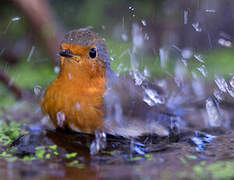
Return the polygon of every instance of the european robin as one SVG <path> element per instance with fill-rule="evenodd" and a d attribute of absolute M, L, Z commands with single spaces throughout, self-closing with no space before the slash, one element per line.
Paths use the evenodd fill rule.
<path fill-rule="evenodd" d="M 136 85 L 134 81 L 127 76 L 118 76 L 111 70 L 108 52 L 104 41 L 98 34 L 88 29 L 83 29 L 73 30 L 67 33 L 64 39 L 61 43 L 60 57 L 60 71 L 57 78 L 52 82 L 45 92 L 44 96 L 41 101 L 41 109 L 44 114 L 48 114 L 54 125 L 61 128 L 69 128 L 75 131 L 90 133 L 100 130 L 114 135 L 118 135 L 126 137 L 134 137 L 143 135 L 148 133 L 152 133 L 160 135 L 169 135 L 169 130 L 163 125 L 170 126 L 172 125 L 164 122 L 173 122 L 172 117 L 162 105 L 149 105 L 143 99 L 153 90 L 149 88 L 150 84 L 144 82 L 140 85 Z"/>

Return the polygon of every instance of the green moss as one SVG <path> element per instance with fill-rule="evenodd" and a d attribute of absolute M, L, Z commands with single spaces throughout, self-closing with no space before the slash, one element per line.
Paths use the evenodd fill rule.
<path fill-rule="evenodd" d="M 25 156 L 20 160 L 27 161 L 32 161 L 37 159 L 33 156 L 31 155 L 30 155 L 29 156 Z"/>
<path fill-rule="evenodd" d="M 51 156 L 48 152 L 45 156 L 45 159 L 50 159 L 51 157 Z"/>
<path fill-rule="evenodd" d="M 5 151 L 3 151 L 0 155 L 0 157 L 6 157 L 4 158 L 9 157 L 13 156 Z"/>
<path fill-rule="evenodd" d="M 187 164 L 187 160 L 185 158 L 181 157 L 179 158 L 180 160 L 183 164 Z"/>
<path fill-rule="evenodd" d="M 43 158 L 45 153 L 46 153 L 45 149 L 37 149 L 35 153 L 35 156 L 40 159 L 42 159 Z"/>
<path fill-rule="evenodd" d="M 77 156 L 77 153 L 75 152 L 67 154 L 64 156 L 68 159 L 73 158 Z"/>
<path fill-rule="evenodd" d="M 53 154 L 57 156 L 58 155 L 60 154 L 56 151 L 54 151 Z"/>
<path fill-rule="evenodd" d="M 184 156 L 189 159 L 193 159 L 194 160 L 198 158 L 194 155 L 188 154 L 187 154 Z"/>
<path fill-rule="evenodd" d="M 234 177 L 234 161 L 219 161 L 217 162 L 209 165 L 204 169 L 207 171 L 211 174 L 212 179 L 233 179 Z"/>
<path fill-rule="evenodd" d="M 20 127 L 20 123 L 13 122 L 7 123 L 4 121 L 0 121 L 0 143 L 5 146 L 10 144 L 11 143 L 20 135 L 21 131 Z"/>
<path fill-rule="evenodd" d="M 142 159 L 142 157 L 138 156 L 134 157 L 133 157 L 129 160 L 132 161 L 137 161 Z"/>
<path fill-rule="evenodd" d="M 151 154 L 146 154 L 144 155 L 145 159 L 150 160 L 154 159 L 153 158 L 153 155 Z"/>
<path fill-rule="evenodd" d="M 205 164 L 201 166 L 202 165 L 197 165 L 193 167 L 193 171 L 195 174 L 195 180 L 198 176 L 201 179 L 207 179 L 208 177 L 212 179 L 233 179 L 234 177 L 234 170 L 233 172 L 234 166 L 234 161 L 220 161 L 213 163 L 206 166 L 205 165 Z"/>
<path fill-rule="evenodd" d="M 68 167 L 74 167 L 79 168 L 83 168 L 86 166 L 84 164 L 80 164 L 78 160 L 73 160 L 75 161 L 72 161 L 66 164 Z"/>
<path fill-rule="evenodd" d="M 50 149 L 55 150 L 57 149 L 57 145 L 52 145 L 48 146 Z"/>

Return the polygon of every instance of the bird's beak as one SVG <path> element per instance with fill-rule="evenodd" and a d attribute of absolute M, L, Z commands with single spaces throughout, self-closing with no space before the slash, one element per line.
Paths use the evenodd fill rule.
<path fill-rule="evenodd" d="M 72 54 L 70 50 L 66 49 L 62 50 L 58 53 L 62 56 L 65 57 L 72 57 Z"/>

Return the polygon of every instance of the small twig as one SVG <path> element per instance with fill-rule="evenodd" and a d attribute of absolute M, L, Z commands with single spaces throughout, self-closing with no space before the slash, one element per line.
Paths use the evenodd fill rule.
<path fill-rule="evenodd" d="M 10 77 L 9 79 L 9 77 L 1 68 L 0 70 L 0 80 L 4 85 L 10 89 L 10 90 L 14 95 L 17 99 L 21 99 L 23 94 L 21 89 L 15 84 L 12 81 Z"/>

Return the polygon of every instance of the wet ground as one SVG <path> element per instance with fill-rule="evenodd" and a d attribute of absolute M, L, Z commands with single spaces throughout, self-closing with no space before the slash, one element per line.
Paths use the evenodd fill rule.
<path fill-rule="evenodd" d="M 177 135 L 167 138 L 162 138 L 155 136 L 147 136 L 132 140 L 107 135 L 107 147 L 95 155 L 90 155 L 90 147 L 94 139 L 92 135 L 75 133 L 65 130 L 56 130 L 45 120 L 41 120 L 41 116 L 39 112 L 38 105 L 33 105 L 23 102 L 13 107 L 3 111 L 1 118 L 0 135 L 1 147 L 0 174 L 3 179 L 57 179 L 61 178 L 70 179 L 169 179 L 234 179 L 234 131 L 232 127 L 228 128 L 220 128 L 196 129 L 188 128 Z"/>

